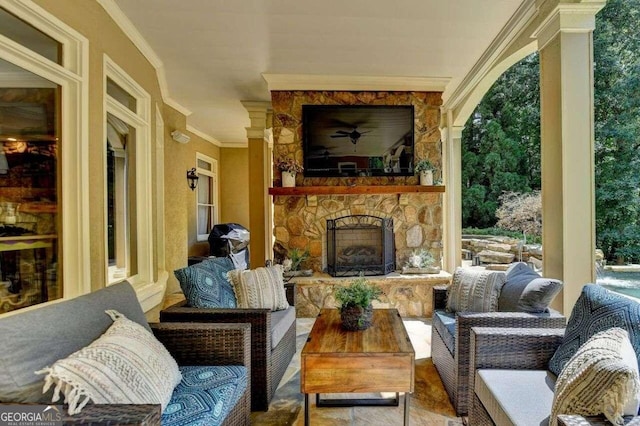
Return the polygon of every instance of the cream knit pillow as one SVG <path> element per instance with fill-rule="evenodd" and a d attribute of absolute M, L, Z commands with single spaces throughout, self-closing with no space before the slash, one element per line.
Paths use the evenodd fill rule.
<path fill-rule="evenodd" d="M 105 312 L 114 320 L 113 325 L 101 336 L 88 346 L 54 363 L 51 367 L 40 370 L 36 374 L 46 374 L 43 394 L 53 385 L 55 386 L 52 402 L 58 401 L 61 393 L 65 396 L 64 402 L 69 404 L 69 415 L 78 414 L 89 401 L 98 404 L 161 404 L 163 411 L 169 402 L 173 391 L 182 378 L 178 366 L 164 346 L 156 339 L 154 335 L 137 323 L 128 319 L 117 311 L 110 310 Z"/>
<path fill-rule="evenodd" d="M 557 415 L 562 414 L 596 415 L 603 414 L 613 425 L 623 425 L 622 415 L 637 415 L 640 386 L 638 374 L 638 362 L 626 331 L 616 327 L 595 334 L 582 345 L 565 366 L 558 377 L 555 388 L 550 422 L 550 426 L 557 426 Z"/>
<path fill-rule="evenodd" d="M 275 266 L 257 268 L 253 270 L 233 270 L 227 273 L 227 277 L 233 286 L 239 308 L 267 308 L 273 311 L 287 309 L 289 305 L 286 298 L 283 279 L 283 269 L 282 265 L 273 265 Z"/>

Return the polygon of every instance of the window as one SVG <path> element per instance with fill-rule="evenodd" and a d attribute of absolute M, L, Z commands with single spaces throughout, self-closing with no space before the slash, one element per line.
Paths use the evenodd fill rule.
<path fill-rule="evenodd" d="M 106 251 L 107 255 L 106 267 L 109 285 L 126 279 L 138 287 L 151 283 L 153 279 L 151 226 L 152 222 L 151 187 L 150 99 L 148 94 L 118 66 L 105 56 L 105 196 Z"/>
<path fill-rule="evenodd" d="M 197 189 L 197 237 L 198 241 L 206 241 L 213 226 L 218 220 L 218 207 L 217 168 L 217 161 L 197 152 L 196 159 L 196 170 L 199 177 Z"/>
<path fill-rule="evenodd" d="M 30 3 L 13 0 L 0 0 L 0 83 L 0 197 L 3 201 L 0 225 L 3 229 L 0 256 L 0 313 L 61 298 L 70 298 L 90 291 L 88 177 L 88 154 L 83 145 L 87 138 L 88 106 L 84 97 L 87 79 L 87 40 L 65 24 Z"/>

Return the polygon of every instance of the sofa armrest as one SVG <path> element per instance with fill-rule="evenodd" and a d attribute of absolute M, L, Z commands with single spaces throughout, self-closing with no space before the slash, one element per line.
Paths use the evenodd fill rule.
<path fill-rule="evenodd" d="M 251 325 L 247 323 L 226 324 L 212 323 L 154 323 L 150 324 L 154 334 L 173 356 L 178 364 L 186 366 L 193 365 L 243 365 L 250 369 L 251 365 Z"/>
<path fill-rule="evenodd" d="M 442 310 L 446 309 L 447 295 L 447 290 L 448 286 L 434 286 L 432 290 L 433 292 L 432 305 L 433 303 L 433 311 L 438 310 Z"/>
<path fill-rule="evenodd" d="M 565 328 L 504 328 L 472 327 L 470 337 L 469 364 L 468 382 L 470 395 L 475 393 L 475 372 L 479 369 L 514 369 L 547 370 L 547 366 L 550 359 L 563 340 Z"/>
<path fill-rule="evenodd" d="M 608 426 L 612 425 L 603 416 L 591 416 L 585 417 L 578 415 L 558 415 L 558 426 Z M 624 425 L 636 426 L 640 425 L 640 416 L 624 416 Z"/>
<path fill-rule="evenodd" d="M 161 417 L 161 405 L 139 404 L 88 404 L 82 409 L 81 413 L 71 416 L 67 414 L 67 407 L 65 406 L 63 410 L 62 418 L 65 425 L 86 425 L 90 424 L 97 425 L 130 425 L 151 426 L 159 425 Z"/>

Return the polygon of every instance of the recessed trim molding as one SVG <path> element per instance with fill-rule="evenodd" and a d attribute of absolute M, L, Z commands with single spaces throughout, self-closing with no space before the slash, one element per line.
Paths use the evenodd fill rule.
<path fill-rule="evenodd" d="M 324 90 L 347 91 L 412 91 L 443 92 L 451 79 L 447 77 L 375 76 L 341 75 L 297 74 L 279 74 L 263 73 L 262 76 L 267 83 L 269 91 L 294 90 Z"/>

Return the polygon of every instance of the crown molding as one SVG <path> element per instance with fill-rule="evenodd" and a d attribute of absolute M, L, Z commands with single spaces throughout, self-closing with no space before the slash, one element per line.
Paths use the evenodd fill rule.
<path fill-rule="evenodd" d="M 222 143 L 212 136 L 202 131 L 191 125 L 187 125 L 186 130 L 218 147 L 222 147 L 223 145 Z"/>
<path fill-rule="evenodd" d="M 152 48 L 125 14 L 121 10 L 114 0 L 96 0 L 103 8 L 116 24 L 150 63 L 155 68 L 163 102 L 188 117 L 192 112 L 183 106 L 171 97 L 165 74 L 163 63 Z"/>
<path fill-rule="evenodd" d="M 489 46 L 453 92 L 444 103 L 443 110 L 455 109 L 470 93 L 495 65 L 497 60 L 508 47 L 535 17 L 537 13 L 538 9 L 536 5 L 536 0 L 526 0 L 520 6 L 501 30 Z"/>
<path fill-rule="evenodd" d="M 348 91 L 412 91 L 443 92 L 450 81 L 449 77 L 418 77 L 382 76 L 335 75 L 301 74 L 279 74 L 263 73 L 262 76 L 267 83 L 270 91 L 289 90 L 325 90 Z"/>

